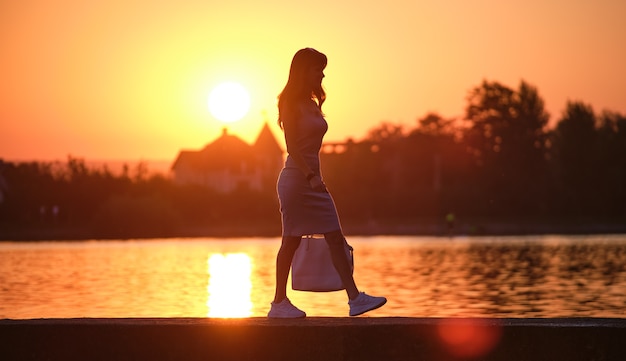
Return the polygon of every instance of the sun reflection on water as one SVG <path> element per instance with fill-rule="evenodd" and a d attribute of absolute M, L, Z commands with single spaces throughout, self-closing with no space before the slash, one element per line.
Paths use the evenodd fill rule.
<path fill-rule="evenodd" d="M 252 312 L 251 290 L 252 290 L 251 274 L 252 264 L 251 259 L 246 253 L 235 253 L 221 254 L 215 253 L 210 255 L 207 262 L 209 278 L 208 287 L 208 298 L 207 302 L 208 310 L 208 317 L 229 318 L 247 317 L 251 316 Z"/>

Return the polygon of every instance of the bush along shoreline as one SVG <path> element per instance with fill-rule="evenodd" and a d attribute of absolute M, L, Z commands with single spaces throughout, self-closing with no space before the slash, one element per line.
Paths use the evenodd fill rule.
<path fill-rule="evenodd" d="M 277 238 L 281 237 L 280 220 L 275 220 L 270 222 L 245 219 L 202 225 L 186 225 L 179 218 L 163 222 L 157 219 L 149 218 L 135 219 L 127 218 L 117 226 L 111 226 L 111 219 L 99 218 L 99 224 L 73 227 L 49 225 L 40 225 L 32 227 L 0 227 L 0 241 L 65 241 L 174 238 L 221 238 L 262 237 Z M 524 220 L 524 221 L 488 221 L 476 219 L 459 222 L 452 226 L 444 221 L 427 220 L 403 221 L 371 221 L 366 222 L 348 221 L 343 224 L 344 233 L 348 236 L 428 236 L 443 237 L 476 236 L 518 236 L 556 234 L 570 235 L 605 234 L 626 234 L 626 222 L 563 221 L 550 223 Z"/>

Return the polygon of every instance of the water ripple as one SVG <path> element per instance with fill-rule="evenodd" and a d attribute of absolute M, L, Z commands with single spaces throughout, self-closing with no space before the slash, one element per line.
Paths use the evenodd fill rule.
<path fill-rule="evenodd" d="M 626 310 L 626 235 L 606 236 L 562 236 L 443 238 L 413 237 L 352 237 L 348 239 L 355 249 L 355 278 L 360 289 L 372 294 L 388 296 L 389 302 L 383 309 L 372 312 L 370 316 L 460 317 L 624 317 Z M 274 292 L 274 265 L 279 238 L 225 240 L 203 239 L 79 242 L 0 243 L 0 318 L 113 317 L 206 317 L 210 314 L 208 285 L 211 275 L 206 263 L 212 255 L 245 254 L 249 259 L 249 275 L 251 308 L 245 315 L 265 316 Z M 345 292 L 317 293 L 289 291 L 289 298 L 311 316 L 346 316 L 348 310 Z"/>

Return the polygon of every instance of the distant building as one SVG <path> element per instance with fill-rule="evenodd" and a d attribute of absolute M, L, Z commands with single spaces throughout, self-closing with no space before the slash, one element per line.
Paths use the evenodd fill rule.
<path fill-rule="evenodd" d="M 237 189 L 268 190 L 275 188 L 277 177 L 283 165 L 283 151 L 273 135 L 267 123 L 265 123 L 254 144 L 250 145 L 236 136 L 228 134 L 225 127 L 222 135 L 199 151 L 181 150 L 172 167 L 174 180 L 177 184 L 186 185 L 192 184 L 205 186 L 222 193 L 228 193 Z"/>

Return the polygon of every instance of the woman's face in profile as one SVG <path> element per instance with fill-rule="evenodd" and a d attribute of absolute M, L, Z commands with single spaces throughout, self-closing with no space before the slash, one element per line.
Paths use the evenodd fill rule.
<path fill-rule="evenodd" d="M 322 82 L 322 79 L 325 77 L 324 72 L 324 66 L 316 66 L 309 68 L 307 75 L 307 82 L 309 85 L 311 89 L 320 87 Z"/>

